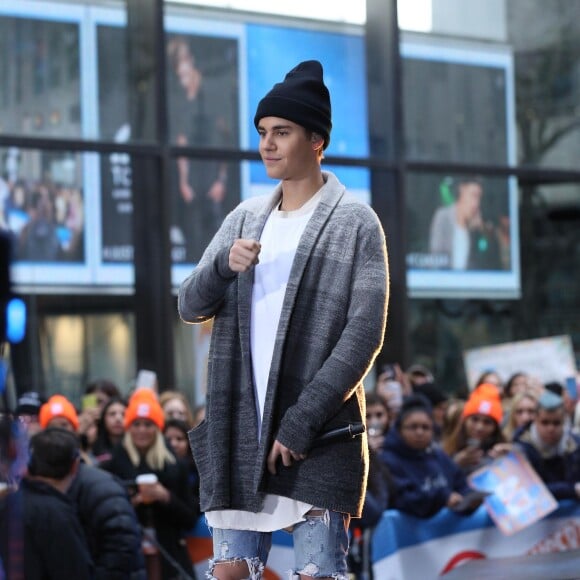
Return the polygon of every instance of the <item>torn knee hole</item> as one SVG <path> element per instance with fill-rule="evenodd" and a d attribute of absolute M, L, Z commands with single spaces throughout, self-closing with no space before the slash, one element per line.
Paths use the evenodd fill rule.
<path fill-rule="evenodd" d="M 214 571 L 216 566 L 220 565 L 231 566 L 246 565 L 248 572 L 248 580 L 259 580 L 262 576 L 265 566 L 258 557 L 248 558 L 235 557 L 233 558 L 221 557 L 209 561 L 209 569 L 207 574 L 207 578 L 212 579 L 214 578 Z M 222 546 L 222 553 L 228 551 L 226 546 L 224 551 L 224 546 Z"/>
<path fill-rule="evenodd" d="M 312 563 L 308 563 L 302 570 L 297 573 L 300 575 L 304 575 L 314 577 L 319 572 L 319 568 L 316 564 Z"/>

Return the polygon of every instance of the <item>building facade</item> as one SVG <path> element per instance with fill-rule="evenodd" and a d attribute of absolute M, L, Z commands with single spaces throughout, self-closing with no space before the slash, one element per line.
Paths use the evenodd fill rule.
<path fill-rule="evenodd" d="M 179 388 L 196 404 L 203 402 L 204 364 L 211 328 L 183 326 L 176 315 L 176 288 L 191 269 L 222 219 L 240 200 L 272 189 L 259 161 L 253 113 L 260 97 L 299 61 L 314 58 L 322 61 L 333 101 L 333 134 L 324 163 L 355 193 L 374 207 L 385 226 L 389 246 L 392 290 L 386 342 L 379 361 L 427 364 L 445 391 L 462 391 L 468 382 L 464 356 L 470 349 L 543 337 L 567 336 L 576 354 L 580 351 L 580 109 L 580 0 L 362 0 L 350 8 L 298 7 L 293 14 L 259 12 L 250 2 L 234 3 L 145 0 L 6 0 L 0 9 L 0 227 L 11 234 L 14 251 L 12 284 L 28 305 L 27 338 L 9 348 L 11 391 L 63 392 L 79 403 L 85 384 L 98 377 L 112 378 L 127 393 L 139 369 L 155 370 L 162 388 Z M 471 191 L 476 198 L 460 225 L 452 219 Z"/>

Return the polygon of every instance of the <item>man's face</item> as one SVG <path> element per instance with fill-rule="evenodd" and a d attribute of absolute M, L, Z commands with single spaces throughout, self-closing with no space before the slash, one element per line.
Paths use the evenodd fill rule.
<path fill-rule="evenodd" d="M 468 222 L 474 219 L 479 212 L 480 208 L 481 200 L 483 193 L 482 187 L 478 183 L 470 182 L 459 184 L 457 206 L 461 218 Z"/>
<path fill-rule="evenodd" d="M 535 421 L 538 435 L 545 444 L 551 446 L 558 444 L 563 435 L 564 425 L 564 412 L 562 408 L 554 411 L 541 410 L 539 411 Z"/>
<path fill-rule="evenodd" d="M 311 173 L 313 167 L 318 163 L 315 149 L 304 128 L 291 121 L 276 117 L 265 117 L 260 120 L 258 130 L 260 137 L 259 150 L 269 178 L 281 180 L 299 180 L 308 177 Z"/>

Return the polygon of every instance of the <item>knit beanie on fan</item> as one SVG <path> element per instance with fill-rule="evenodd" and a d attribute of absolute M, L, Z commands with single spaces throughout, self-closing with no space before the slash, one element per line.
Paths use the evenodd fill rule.
<path fill-rule="evenodd" d="M 79 419 L 75 407 L 65 396 L 57 394 L 50 397 L 46 403 L 41 406 L 39 413 L 39 424 L 44 429 L 47 427 L 51 420 L 58 417 L 62 417 L 68 420 L 73 426 L 76 432 L 79 427 Z"/>
<path fill-rule="evenodd" d="M 498 425 L 501 424 L 503 413 L 499 391 L 496 385 L 488 383 L 483 383 L 474 390 L 465 404 L 462 414 L 463 419 L 471 415 L 479 414 L 488 416 L 495 420 Z"/>
<path fill-rule="evenodd" d="M 124 422 L 126 430 L 136 419 L 147 419 L 155 423 L 161 431 L 164 427 L 164 414 L 162 408 L 157 399 L 157 397 L 153 390 L 146 388 L 140 388 L 134 392 L 129 401 L 125 414 Z"/>
<path fill-rule="evenodd" d="M 283 81 L 274 85 L 259 103 L 255 114 L 254 123 L 257 128 L 261 119 L 265 117 L 277 117 L 289 120 L 309 130 L 320 134 L 324 139 L 324 150 L 328 146 L 332 127 L 331 116 L 331 106 L 329 92 L 323 81 L 323 69 L 321 63 L 315 60 L 301 62 L 293 69 L 287 73 Z"/>

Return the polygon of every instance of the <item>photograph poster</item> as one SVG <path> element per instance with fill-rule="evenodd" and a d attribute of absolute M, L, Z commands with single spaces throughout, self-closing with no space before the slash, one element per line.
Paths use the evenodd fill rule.
<path fill-rule="evenodd" d="M 20 276 L 16 276 L 16 283 L 26 283 L 30 277 L 40 284 L 54 282 L 58 275 L 44 279 L 36 277 L 31 269 L 34 265 L 41 266 L 71 264 L 85 264 L 84 227 L 84 204 L 82 182 L 82 166 L 80 154 L 50 151 L 22 150 L 15 148 L 0 149 L 0 228 L 8 232 L 11 237 L 15 264 L 19 266 Z"/>
<path fill-rule="evenodd" d="M 239 51 L 237 38 L 169 32 L 167 36 L 166 52 L 169 132 L 171 144 L 190 147 L 239 148 L 239 92 L 238 87 Z M 181 157 L 174 160 L 170 173 L 170 233 L 173 263 L 195 264 L 225 216 L 240 201 L 240 172 L 238 163 L 218 160 Z M 132 139 L 128 106 L 127 59 L 119 56 L 125 50 L 126 28 L 110 25 L 99 25 L 97 35 L 100 133 L 103 138 L 123 143 Z M 102 207 L 102 259 L 104 263 L 130 262 L 132 258 L 132 194 L 132 186 L 130 157 L 125 154 L 112 154 L 101 159 Z"/>
<path fill-rule="evenodd" d="M 511 535 L 533 524 L 557 509 L 558 503 L 522 453 L 518 451 L 512 451 L 494 460 L 491 464 L 477 470 L 468 477 L 469 484 L 477 490 L 491 493 L 485 497 L 484 504 L 490 516 L 502 533 L 506 535 Z"/>
<path fill-rule="evenodd" d="M 411 296 L 429 298 L 518 298 L 520 290 L 518 238 L 517 185 L 513 178 L 484 176 L 474 173 L 432 173 L 409 172 L 405 184 L 407 207 L 407 280 Z M 423 44 L 405 43 L 402 48 L 403 64 L 403 91 L 405 99 L 405 147 L 407 158 L 416 161 L 501 165 L 513 163 L 515 158 L 515 125 L 513 109 L 513 57 L 508 51 L 487 51 L 478 46 L 449 49 Z"/>

